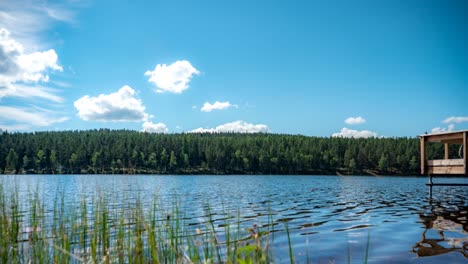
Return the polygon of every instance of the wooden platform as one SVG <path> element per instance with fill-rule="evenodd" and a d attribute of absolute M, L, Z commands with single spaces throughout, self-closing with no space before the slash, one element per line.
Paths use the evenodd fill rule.
<path fill-rule="evenodd" d="M 465 174 L 465 170 L 464 161 L 463 159 L 446 159 L 442 160 L 428 160 L 427 163 L 427 173 L 430 174 L 442 174 L 446 175 L 455 174 Z"/>
<path fill-rule="evenodd" d="M 420 135 L 420 144 L 421 166 L 421 174 L 424 175 L 468 175 L 468 152 L 467 148 L 468 134 L 468 129 L 463 131 L 459 131 L 451 132 Z M 427 160 L 426 153 L 426 144 L 429 142 L 434 142 L 444 144 L 444 159 L 436 160 Z M 450 159 L 449 154 L 449 144 L 457 144 L 461 146 L 462 150 L 462 158 Z"/>

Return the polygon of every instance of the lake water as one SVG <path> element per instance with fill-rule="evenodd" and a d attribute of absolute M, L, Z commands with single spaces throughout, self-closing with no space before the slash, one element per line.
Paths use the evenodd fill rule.
<path fill-rule="evenodd" d="M 307 253 L 312 263 L 348 263 L 348 257 L 355 263 L 362 263 L 365 258 L 367 244 L 369 246 L 368 259 L 370 263 L 468 263 L 468 227 L 467 223 L 468 199 L 468 187 L 434 187 L 431 200 L 426 178 L 410 177 L 278 176 L 191 176 L 59 175 L 17 175 L 19 176 L 0 176 L 5 185 L 14 182 L 20 190 L 20 198 L 37 189 L 43 198 L 47 207 L 51 207 L 58 189 L 65 193 L 65 202 L 72 205 L 77 204 L 81 196 L 99 191 L 104 195 L 112 196 L 117 203 L 139 196 L 144 204 L 150 204 L 157 193 L 162 202 L 170 203 L 176 196 L 186 216 L 186 225 L 195 228 L 206 222 L 206 203 L 210 208 L 210 214 L 217 230 L 221 235 L 227 219 L 239 219 L 243 229 L 256 225 L 261 226 L 273 221 L 274 227 L 274 256 L 279 263 L 289 261 L 285 223 L 287 221 L 296 263 L 305 262 Z M 466 178 L 437 179 L 443 182 L 468 183 Z"/>

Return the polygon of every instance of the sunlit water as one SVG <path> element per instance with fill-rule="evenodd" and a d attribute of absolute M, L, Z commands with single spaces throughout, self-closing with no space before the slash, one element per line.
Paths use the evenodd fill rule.
<path fill-rule="evenodd" d="M 468 187 L 434 187 L 431 200 L 426 178 L 408 177 L 283 176 L 167 176 L 81 175 L 21 175 L 16 176 L 2 176 L 2 182 L 14 182 L 20 189 L 21 197 L 26 197 L 29 192 L 37 190 L 51 209 L 58 190 L 65 192 L 65 202 L 70 205 L 78 204 L 81 196 L 99 191 L 117 201 L 140 198 L 144 204 L 151 204 L 156 193 L 162 201 L 170 204 L 176 196 L 186 217 L 185 224 L 191 228 L 202 228 L 208 217 L 207 204 L 209 205 L 209 214 L 214 221 L 214 226 L 221 237 L 226 221 L 240 219 L 242 229 L 274 223 L 274 256 L 277 262 L 289 262 L 288 243 L 285 228 L 287 222 L 296 263 L 305 262 L 308 256 L 311 263 L 348 263 L 349 258 L 355 263 L 363 263 L 367 246 L 369 263 L 468 263 L 468 227 L 467 222 L 468 198 Z M 466 178 L 438 179 L 444 182 L 468 183 Z"/>

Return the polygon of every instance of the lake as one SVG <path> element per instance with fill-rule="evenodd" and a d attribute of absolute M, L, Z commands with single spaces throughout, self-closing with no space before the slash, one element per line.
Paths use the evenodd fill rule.
<path fill-rule="evenodd" d="M 37 190 L 48 211 L 52 210 L 57 191 L 64 193 L 64 202 L 70 206 L 78 206 L 80 197 L 93 195 L 99 192 L 106 197 L 112 197 L 113 205 L 118 208 L 120 203 L 139 198 L 142 204 L 150 206 L 156 194 L 166 207 L 177 200 L 179 210 L 184 213 L 184 224 L 192 229 L 203 228 L 208 218 L 212 219 L 213 227 L 222 239 L 226 223 L 238 222 L 243 230 L 258 226 L 270 225 L 273 229 L 273 254 L 277 263 L 289 262 L 287 230 L 290 238 L 295 262 L 302 263 L 308 259 L 311 263 L 348 263 L 348 258 L 354 263 L 362 263 L 367 256 L 369 263 L 467 263 L 468 250 L 467 199 L 468 187 L 434 187 L 431 200 L 426 184 L 428 178 L 413 177 L 315 176 L 240 176 L 102 175 L 24 175 L 8 176 L 2 175 L 0 179 L 4 186 L 16 186 L 19 191 L 19 200 L 26 199 L 30 193 Z M 435 179 L 435 182 L 449 182 L 468 183 L 466 178 Z"/>

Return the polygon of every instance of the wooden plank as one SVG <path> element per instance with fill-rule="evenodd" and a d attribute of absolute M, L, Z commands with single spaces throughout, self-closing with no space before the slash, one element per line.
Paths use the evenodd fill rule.
<path fill-rule="evenodd" d="M 422 175 L 426 174 L 426 169 L 425 171 L 426 165 L 425 147 L 425 141 L 426 137 L 420 137 L 420 159 L 421 173 Z"/>
<path fill-rule="evenodd" d="M 466 131 L 464 132 L 463 133 L 463 150 L 464 168 L 464 174 L 468 174 L 468 132 Z"/>
<path fill-rule="evenodd" d="M 464 174 L 465 170 L 466 169 L 462 166 L 449 166 L 445 167 L 429 167 L 427 168 L 428 174 Z"/>
<path fill-rule="evenodd" d="M 464 164 L 464 160 L 462 159 L 446 159 L 442 160 L 428 160 L 427 162 L 427 166 L 433 167 L 436 166 L 463 166 Z"/>
<path fill-rule="evenodd" d="M 447 160 L 449 159 L 449 145 L 448 143 L 444 143 L 444 159 Z"/>
<path fill-rule="evenodd" d="M 461 138 L 459 139 L 445 140 L 441 140 L 441 143 L 456 144 L 461 144 L 459 145 L 463 144 L 463 139 Z"/>
<path fill-rule="evenodd" d="M 468 129 L 464 130 L 450 131 L 449 131 L 437 133 L 429 133 L 425 132 L 424 134 L 418 136 L 420 137 L 424 137 L 436 135 L 447 134 L 459 133 L 468 132 Z"/>
<path fill-rule="evenodd" d="M 453 132 L 455 133 L 445 134 L 439 134 L 429 135 L 422 137 L 426 139 L 426 142 L 439 142 L 449 140 L 459 140 L 463 138 L 463 134 L 465 133 L 459 132 Z"/>

